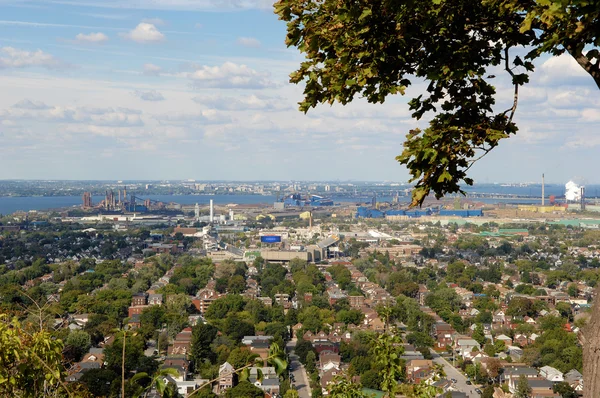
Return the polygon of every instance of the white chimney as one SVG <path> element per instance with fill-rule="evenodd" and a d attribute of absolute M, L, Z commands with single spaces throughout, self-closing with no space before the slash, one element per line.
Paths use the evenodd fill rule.
<path fill-rule="evenodd" d="M 544 174 L 542 174 L 542 206 L 546 205 L 545 204 L 545 187 Z"/>
<path fill-rule="evenodd" d="M 213 223 L 214 221 L 214 208 L 213 201 L 211 198 L 210 203 L 210 223 Z"/>

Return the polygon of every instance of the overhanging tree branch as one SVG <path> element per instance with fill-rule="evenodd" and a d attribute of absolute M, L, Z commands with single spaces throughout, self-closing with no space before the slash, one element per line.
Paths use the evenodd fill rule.
<path fill-rule="evenodd" d="M 593 79 L 599 89 L 600 89 L 600 58 L 596 58 L 596 63 L 593 63 L 591 59 L 586 56 L 583 52 L 581 45 L 576 45 L 569 43 L 564 46 L 566 51 L 572 56 L 575 60 Z"/>

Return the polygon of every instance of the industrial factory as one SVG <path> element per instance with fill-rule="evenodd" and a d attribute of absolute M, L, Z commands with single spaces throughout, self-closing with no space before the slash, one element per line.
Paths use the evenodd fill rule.
<path fill-rule="evenodd" d="M 126 187 L 122 190 L 118 189 L 116 193 L 112 190 L 108 190 L 105 192 L 104 199 L 100 201 L 97 205 L 93 204 L 91 192 L 84 192 L 83 197 L 83 210 L 95 209 L 107 212 L 143 212 L 164 210 L 166 207 L 165 203 L 148 199 L 141 198 L 132 193 L 127 198 L 127 189 Z"/>

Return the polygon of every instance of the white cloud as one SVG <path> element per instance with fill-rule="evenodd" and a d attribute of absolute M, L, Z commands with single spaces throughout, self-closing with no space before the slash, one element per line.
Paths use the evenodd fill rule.
<path fill-rule="evenodd" d="M 0 50 L 0 69 L 7 68 L 41 67 L 50 68 L 57 67 L 60 63 L 56 58 L 51 55 L 40 50 L 34 51 L 28 51 L 10 47 L 2 47 Z"/>
<path fill-rule="evenodd" d="M 269 79 L 268 74 L 259 72 L 244 65 L 236 64 L 232 62 L 226 62 L 220 66 L 202 66 L 188 75 L 197 87 L 239 88 L 247 88 L 262 89 L 276 86 L 276 84 Z"/>
<path fill-rule="evenodd" d="M 164 20 L 163 20 L 159 18 L 146 18 L 142 20 L 142 22 L 150 24 L 157 26 L 164 26 L 165 24 Z"/>
<path fill-rule="evenodd" d="M 143 68 L 144 70 L 144 74 L 149 75 L 153 75 L 158 76 L 162 72 L 162 68 L 161 67 L 154 64 L 148 63 L 146 64 L 144 64 Z"/>
<path fill-rule="evenodd" d="M 261 42 L 257 39 L 253 37 L 239 37 L 236 42 L 240 45 L 246 47 L 257 48 L 261 46 Z"/>
<path fill-rule="evenodd" d="M 213 109 L 209 109 L 198 112 L 192 113 L 176 113 L 159 115 L 154 118 L 162 125 L 188 125 L 195 122 L 201 125 L 212 124 L 227 124 L 232 122 L 232 118 L 230 116 Z"/>
<path fill-rule="evenodd" d="M 85 124 L 89 125 L 98 126 L 127 127 L 144 125 L 141 115 L 141 111 L 125 108 L 95 108 L 68 106 L 49 106 L 43 103 L 39 102 L 34 104 L 34 107 L 12 107 L 0 112 L 0 118 L 10 120 L 29 120 L 37 122 Z"/>
<path fill-rule="evenodd" d="M 138 43 L 153 43 L 160 42 L 165 40 L 165 36 L 157 29 L 155 25 L 143 22 L 138 24 L 136 28 L 131 31 L 127 33 L 122 34 L 122 37 L 134 41 Z"/>
<path fill-rule="evenodd" d="M 161 101 L 165 100 L 164 96 L 159 92 L 155 90 L 145 91 L 136 90 L 136 91 L 132 93 L 135 96 L 145 101 Z"/>
<path fill-rule="evenodd" d="M 108 36 L 103 33 L 99 32 L 95 32 L 97 33 L 93 33 L 85 34 L 81 33 L 76 36 L 76 41 L 80 43 L 85 43 L 100 44 L 105 42 L 109 40 Z"/>
<path fill-rule="evenodd" d="M 197 29 L 200 29 L 204 26 L 200 23 L 197 23 L 193 26 Z"/>
<path fill-rule="evenodd" d="M 565 53 L 564 54 L 547 59 L 539 68 L 542 73 L 540 80 L 543 83 L 556 86 L 557 85 L 569 85 L 575 83 L 589 83 L 592 79 L 586 71 L 575 61 L 573 57 Z"/>
<path fill-rule="evenodd" d="M 600 111 L 597 109 L 589 108 L 585 108 L 587 109 L 582 110 L 581 115 L 583 119 L 587 122 L 599 122 L 600 120 Z"/>
<path fill-rule="evenodd" d="M 286 105 L 284 99 L 257 95 L 253 95 L 246 96 L 237 96 L 233 97 L 217 96 L 197 96 L 193 98 L 193 101 L 199 104 L 205 105 L 208 107 L 220 110 L 242 111 L 247 110 L 275 110 L 290 109 L 290 106 Z"/>
<path fill-rule="evenodd" d="M 43 110 L 51 108 L 51 107 L 40 101 L 34 101 L 27 99 L 23 99 L 11 107 L 14 108 L 18 109 L 37 110 Z"/>

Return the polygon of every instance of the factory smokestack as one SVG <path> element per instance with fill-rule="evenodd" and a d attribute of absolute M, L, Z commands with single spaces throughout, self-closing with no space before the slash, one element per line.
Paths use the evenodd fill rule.
<path fill-rule="evenodd" d="M 214 208 L 213 201 L 211 198 L 210 203 L 210 223 L 213 223 L 214 221 Z"/>
<path fill-rule="evenodd" d="M 542 206 L 546 205 L 545 204 L 545 185 L 544 174 L 542 174 Z"/>

